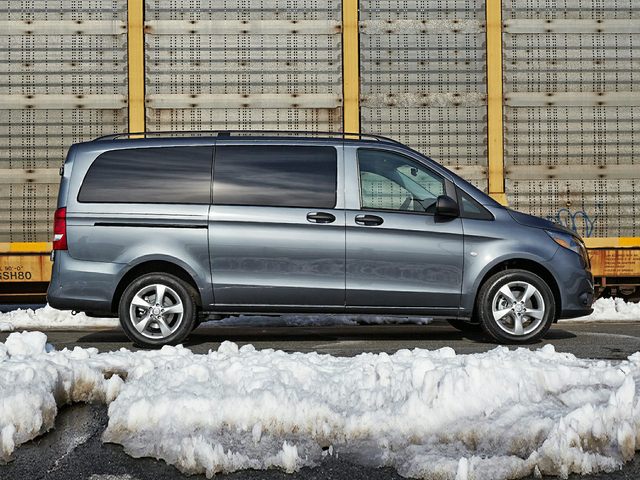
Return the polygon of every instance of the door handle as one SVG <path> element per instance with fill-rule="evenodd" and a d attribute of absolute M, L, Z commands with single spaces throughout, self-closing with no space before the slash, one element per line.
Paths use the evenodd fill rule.
<path fill-rule="evenodd" d="M 383 222 L 383 218 L 375 215 L 357 215 L 355 218 L 355 222 L 360 225 L 373 226 L 381 225 Z"/>
<path fill-rule="evenodd" d="M 331 223 L 335 221 L 336 217 L 330 213 L 324 212 L 309 212 L 306 217 L 309 222 L 314 223 Z"/>

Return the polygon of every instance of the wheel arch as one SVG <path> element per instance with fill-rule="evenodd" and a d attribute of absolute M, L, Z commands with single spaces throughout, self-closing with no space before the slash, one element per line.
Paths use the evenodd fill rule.
<path fill-rule="evenodd" d="M 111 304 L 111 312 L 117 312 L 119 303 L 123 293 L 127 286 L 136 278 L 142 275 L 150 273 L 165 273 L 173 275 L 191 285 L 197 294 L 196 297 L 196 303 L 199 308 L 202 308 L 202 293 L 192 274 L 187 269 L 175 262 L 164 259 L 154 259 L 140 262 L 131 267 L 120 279 L 115 290 Z"/>
<path fill-rule="evenodd" d="M 482 275 L 481 279 L 476 285 L 474 291 L 472 315 L 471 317 L 473 322 L 477 321 L 476 317 L 477 301 L 480 290 L 489 278 L 500 271 L 515 269 L 526 270 L 538 276 L 544 280 L 550 288 L 552 292 L 556 306 L 554 322 L 557 320 L 562 308 L 560 288 L 557 281 L 551 271 L 540 263 L 534 260 L 523 258 L 509 258 L 504 259 L 489 267 Z"/>

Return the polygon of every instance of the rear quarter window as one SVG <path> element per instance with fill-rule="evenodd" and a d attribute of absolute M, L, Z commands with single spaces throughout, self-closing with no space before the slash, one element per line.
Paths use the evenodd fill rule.
<path fill-rule="evenodd" d="M 135 203 L 206 204 L 210 203 L 211 189 L 211 168 L 213 156 L 213 147 L 168 147 L 125 149 L 114 150 L 100 154 L 89 168 L 78 195 L 78 201 L 86 203 Z"/>
<path fill-rule="evenodd" d="M 334 208 L 336 203 L 337 165 L 337 153 L 335 147 L 325 146 L 246 145 L 218 145 L 215 152 L 214 169 L 213 203 L 221 205 L 235 205 L 318 208 Z"/>

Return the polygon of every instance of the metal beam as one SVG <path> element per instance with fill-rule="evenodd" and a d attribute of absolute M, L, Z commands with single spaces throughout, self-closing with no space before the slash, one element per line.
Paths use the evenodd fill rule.
<path fill-rule="evenodd" d="M 562 165 L 506 165 L 506 173 L 510 181 L 517 180 L 541 180 L 545 179 L 568 180 L 602 180 L 629 179 L 631 170 L 638 167 L 628 164 L 617 165 L 604 163 L 597 165 L 582 165 L 576 161 L 576 164 Z M 544 145 L 533 145 L 527 148 L 537 148 L 544 153 Z M 523 157 L 529 152 L 524 148 Z"/>
<path fill-rule="evenodd" d="M 145 131 L 144 64 L 144 0 L 128 0 L 128 23 L 127 27 L 128 37 L 128 73 L 129 117 L 129 131 L 140 132 Z"/>
<path fill-rule="evenodd" d="M 516 92 L 506 93 L 504 101 L 506 105 L 512 107 L 527 107 L 578 106 L 598 106 L 627 107 L 640 105 L 640 93 L 629 91 L 601 91 L 599 92 Z"/>
<path fill-rule="evenodd" d="M 591 249 L 604 248 L 640 248 L 640 237 L 591 237 L 589 238 L 584 238 L 586 246 Z"/>
<path fill-rule="evenodd" d="M 359 16 L 358 12 L 359 4 L 359 0 L 343 0 L 342 5 L 342 41 L 343 73 L 343 128 L 344 132 L 353 133 L 360 133 L 359 83 Z"/>
<path fill-rule="evenodd" d="M 504 173 L 503 117 L 503 89 L 502 66 L 502 9 L 501 0 L 486 0 L 486 37 L 487 59 L 487 130 L 489 179 L 488 184 L 489 194 L 495 199 L 503 204 L 507 203 L 505 192 Z"/>
<path fill-rule="evenodd" d="M 619 33 L 628 34 L 636 34 L 640 33 L 640 23 L 635 18 L 623 19 L 613 19 L 609 18 L 605 19 L 596 18 L 588 19 L 578 19 L 572 18 L 570 19 L 509 19 L 504 22 L 505 33 L 531 33 L 538 34 L 561 33 L 594 34 L 606 33 L 607 34 Z"/>
<path fill-rule="evenodd" d="M 38 183 L 58 184 L 60 179 L 59 172 L 59 168 L 0 168 L 0 184 L 18 185 Z"/>
<path fill-rule="evenodd" d="M 46 35 L 114 35 L 123 34 L 126 28 L 124 22 L 114 20 L 110 21 L 100 20 L 85 20 L 81 21 L 73 20 L 59 20 L 25 20 L 21 21 L 11 20 L 0 20 L 0 30 L 3 36 L 8 35 L 25 35 L 29 36 Z"/>
<path fill-rule="evenodd" d="M 31 110 L 46 109 L 118 109 L 126 107 L 126 99 L 124 95 L 112 94 L 67 94 L 40 93 L 27 95 L 15 94 L 0 94 L 0 104 L 5 105 L 2 109 L 22 110 L 27 109 Z"/>
<path fill-rule="evenodd" d="M 330 35 L 337 34 L 342 30 L 338 21 L 326 20 L 291 20 L 285 21 L 279 20 L 148 20 L 145 24 L 145 31 L 150 34 L 179 35 L 188 35 L 205 34 L 210 35 L 249 34 L 272 35 L 293 34 L 297 35 L 314 34 Z"/>
<path fill-rule="evenodd" d="M 336 108 L 340 106 L 339 94 L 305 94 L 299 93 L 291 94 L 219 94 L 151 94 L 147 96 L 147 105 L 151 108 L 232 108 L 324 108 Z"/>
<path fill-rule="evenodd" d="M 0 242 L 0 254 L 10 253 L 8 254 L 31 253 L 50 253 L 52 249 L 52 244 L 49 242 Z"/>

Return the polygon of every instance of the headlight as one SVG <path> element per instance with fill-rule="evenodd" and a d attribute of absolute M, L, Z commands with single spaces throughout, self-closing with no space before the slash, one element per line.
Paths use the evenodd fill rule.
<path fill-rule="evenodd" d="M 544 231 L 559 245 L 576 253 L 581 257 L 585 265 L 589 265 L 589 261 L 587 251 L 585 246 L 581 239 L 575 236 L 565 233 L 554 231 Z"/>

